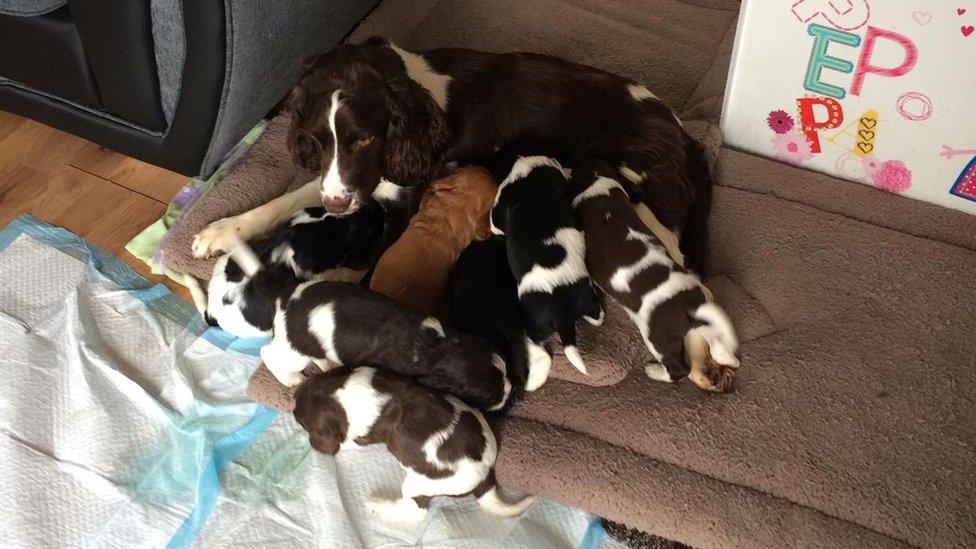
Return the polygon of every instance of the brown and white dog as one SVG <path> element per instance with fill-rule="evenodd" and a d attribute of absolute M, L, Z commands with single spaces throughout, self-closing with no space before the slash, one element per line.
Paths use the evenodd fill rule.
<path fill-rule="evenodd" d="M 378 189 L 422 185 L 437 178 L 446 162 L 467 164 L 491 157 L 498 149 L 515 142 L 536 142 L 569 167 L 588 158 L 604 159 L 626 178 L 633 196 L 643 194 L 647 204 L 664 226 L 680 235 L 681 248 L 691 268 L 701 271 L 704 262 L 711 183 L 702 148 L 687 134 L 673 112 L 648 89 L 628 79 L 554 57 L 529 53 L 491 53 L 445 47 L 415 55 L 379 38 L 360 44 L 343 44 L 307 62 L 288 102 L 292 125 L 287 143 L 294 161 L 321 175 L 300 189 L 243 214 L 215 222 L 198 234 L 193 244 L 194 255 L 207 256 L 228 248 L 233 233 L 246 240 L 288 219 L 294 211 L 321 203 L 333 213 L 354 210 Z"/>
<path fill-rule="evenodd" d="M 489 216 L 498 186 L 489 172 L 483 168 L 471 166 L 462 168 L 451 175 L 440 179 L 431 184 L 422 199 L 418 213 L 412 217 L 406 229 L 396 242 L 383 253 L 375 267 L 370 282 L 371 289 L 396 301 L 426 314 L 437 316 L 444 312 L 449 276 L 460 254 L 474 240 L 484 240 L 490 236 Z"/>
<path fill-rule="evenodd" d="M 647 376 L 659 381 L 673 382 L 688 376 L 702 389 L 721 392 L 731 389 L 735 368 L 739 367 L 737 337 L 725 312 L 711 301 L 710 294 L 698 277 L 675 262 L 662 242 L 648 228 L 633 208 L 623 187 L 613 178 L 614 174 L 609 165 L 590 161 L 574 170 L 569 189 L 574 208 L 584 228 L 589 271 L 597 285 L 624 307 L 639 329 L 646 345 L 660 364 L 646 366 Z"/>
<path fill-rule="evenodd" d="M 451 395 L 422 386 L 410 379 L 388 372 L 368 367 L 353 369 L 343 367 L 312 378 L 302 384 L 295 394 L 294 418 L 308 433 L 312 447 L 330 456 L 353 445 L 385 444 L 407 473 L 398 500 L 373 499 L 367 505 L 371 511 L 395 520 L 416 521 L 423 518 L 433 496 L 461 496 L 473 493 L 483 508 L 500 516 L 514 516 L 523 512 L 535 499 L 528 496 L 515 503 L 505 502 L 498 493 L 494 471 L 497 448 L 495 436 L 483 415 Z"/>

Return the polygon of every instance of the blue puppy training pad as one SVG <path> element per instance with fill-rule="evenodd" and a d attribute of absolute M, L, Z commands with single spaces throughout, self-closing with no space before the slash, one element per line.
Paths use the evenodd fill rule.
<path fill-rule="evenodd" d="M 219 472 L 258 437 L 277 414 L 247 400 L 243 388 L 259 362 L 255 357 L 223 349 L 210 341 L 223 341 L 219 333 L 211 333 L 193 309 L 160 285 L 152 285 L 114 257 L 69 232 L 24 215 L 0 233 L 0 380 L 0 467 L 5 477 L 0 486 L 0 504 L 6 509 L 0 521 L 0 545 L 163 547 L 172 541 L 181 546 L 191 542 L 215 503 Z"/>
<path fill-rule="evenodd" d="M 605 547 L 614 545 L 591 514 L 549 501 L 536 502 L 521 518 L 500 518 L 482 511 L 473 498 L 437 498 L 425 522 L 411 525 L 384 522 L 365 511 L 364 500 L 377 494 L 396 495 L 403 472 L 389 453 L 378 445 L 344 451 L 334 458 L 311 450 L 305 432 L 290 418 L 248 401 L 244 388 L 259 362 L 255 355 L 261 340 L 238 340 L 205 324 L 195 309 L 159 285 L 152 285 L 114 257 L 69 232 L 25 215 L 0 232 L 0 431 L 0 507 L 0 546 L 169 547 L 277 546 L 292 547 L 361 547 L 422 545 L 428 547 Z"/>

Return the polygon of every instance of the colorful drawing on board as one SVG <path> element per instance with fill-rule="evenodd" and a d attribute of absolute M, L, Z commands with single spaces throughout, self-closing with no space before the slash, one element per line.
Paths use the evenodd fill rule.
<path fill-rule="evenodd" d="M 794 128 L 782 134 L 777 135 L 772 139 L 773 150 L 777 159 L 784 162 L 794 165 L 800 165 L 814 156 L 811 143 L 807 139 L 805 135 Z"/>
<path fill-rule="evenodd" d="M 767 121 L 767 125 L 777 134 L 785 134 L 794 128 L 795 122 L 793 118 L 784 110 L 775 110 L 770 112 Z"/>
<path fill-rule="evenodd" d="M 849 31 L 858 29 L 867 24 L 871 16 L 871 9 L 867 0 L 843 0 L 839 2 L 835 0 L 798 0 L 790 7 L 793 14 L 801 23 L 808 23 L 819 17 L 840 29 Z"/>
<path fill-rule="evenodd" d="M 976 155 L 976 148 L 972 149 L 957 149 L 952 147 L 948 145 L 942 145 L 942 151 L 938 154 L 950 161 L 954 156 L 965 155 Z"/>
<path fill-rule="evenodd" d="M 852 180 L 868 182 L 870 181 L 864 164 L 863 159 L 849 152 L 845 152 L 838 157 L 835 163 L 835 168 L 837 172 L 841 177 Z"/>
<path fill-rule="evenodd" d="M 911 121 L 924 121 L 930 119 L 934 111 L 932 101 L 928 96 L 919 92 L 907 92 L 898 97 L 896 101 L 896 111 L 905 119 Z"/>
<path fill-rule="evenodd" d="M 955 196 L 976 202 L 976 157 L 974 157 L 967 165 L 951 188 L 950 193 Z"/>
<path fill-rule="evenodd" d="M 852 152 L 863 159 L 874 152 L 879 120 L 879 115 L 877 111 L 872 109 L 866 112 L 859 117 L 857 125 L 857 132 L 855 140 L 855 145 Z"/>
<path fill-rule="evenodd" d="M 910 188 L 912 183 L 912 173 L 902 161 L 898 160 L 892 160 L 882 161 L 872 156 L 863 159 L 865 169 L 875 187 L 893 193 L 900 193 Z"/>
<path fill-rule="evenodd" d="M 913 18 L 919 26 L 924 26 L 931 22 L 933 18 L 932 14 L 928 12 L 920 11 L 916 11 L 912 13 Z"/>

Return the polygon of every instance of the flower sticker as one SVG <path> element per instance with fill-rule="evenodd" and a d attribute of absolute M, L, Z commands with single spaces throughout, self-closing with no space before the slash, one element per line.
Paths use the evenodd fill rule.
<path fill-rule="evenodd" d="M 769 113 L 767 120 L 768 126 L 776 133 L 781 135 L 785 134 L 794 128 L 795 122 L 793 118 L 786 112 L 782 110 L 776 110 Z"/>
<path fill-rule="evenodd" d="M 902 161 L 898 160 L 891 160 L 878 163 L 872 157 L 865 160 L 872 165 L 867 168 L 875 187 L 893 193 L 900 193 L 911 187 L 912 181 L 912 173 Z"/>
<path fill-rule="evenodd" d="M 812 147 L 810 143 L 803 134 L 794 129 L 792 129 L 773 138 L 772 143 L 776 158 L 784 162 L 795 165 L 799 165 L 813 157 Z"/>

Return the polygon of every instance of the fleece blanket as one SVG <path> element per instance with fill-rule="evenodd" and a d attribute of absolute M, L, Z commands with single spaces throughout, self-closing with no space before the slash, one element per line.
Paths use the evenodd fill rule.
<path fill-rule="evenodd" d="M 382 522 L 366 513 L 364 500 L 376 494 L 395 495 L 403 474 L 394 459 L 380 446 L 360 448 L 330 457 L 311 450 L 305 433 L 289 416 L 249 401 L 243 391 L 258 362 L 255 347 L 204 324 L 194 309 L 160 285 L 153 286 L 112 256 L 70 233 L 25 215 L 0 233 L 0 422 L 0 467 L 4 472 L 0 501 L 5 510 L 0 526 L 0 546 L 238 547 L 242 544 L 306 547 L 428 546 L 433 547 L 614 547 L 593 515 L 550 501 L 537 502 L 521 518 L 503 519 L 483 512 L 474 499 L 437 499 L 426 521 L 411 525 Z"/>

